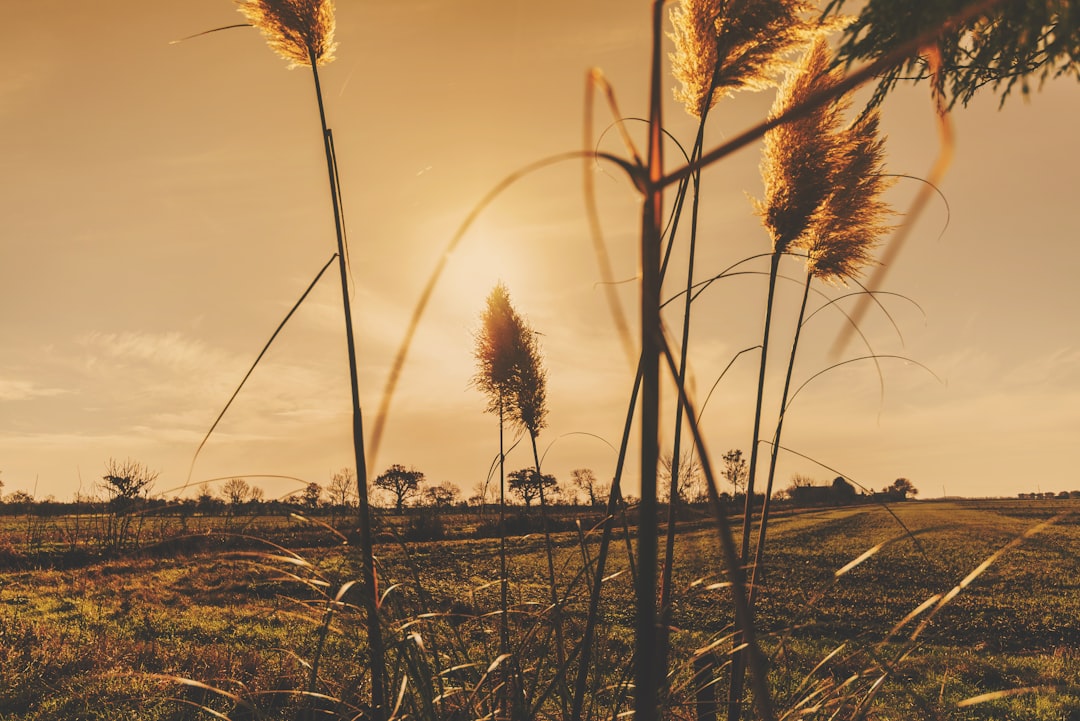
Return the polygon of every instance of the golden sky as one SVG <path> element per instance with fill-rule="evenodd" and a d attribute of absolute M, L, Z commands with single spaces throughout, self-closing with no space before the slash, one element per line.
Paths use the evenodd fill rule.
<path fill-rule="evenodd" d="M 243 21 L 228 0 L 84 3 L 39 0 L 3 6 L 0 38 L 8 60 L 0 69 L 0 474 L 4 487 L 62 499 L 92 491 L 109 458 L 134 458 L 161 472 L 158 493 L 183 485 L 195 448 L 268 337 L 336 247 L 310 70 L 290 70 L 246 27 L 171 44 L 176 38 Z M 901 335 L 880 310 L 869 313 L 862 329 L 877 353 L 908 356 L 934 372 L 897 360 L 882 360 L 884 394 L 872 363 L 853 363 L 817 379 L 800 394 L 785 423 L 785 444 L 835 470 L 791 456 L 781 458 L 779 486 L 797 471 L 827 481 L 840 472 L 874 489 L 908 476 L 926 497 L 1080 488 L 1074 454 L 1080 434 L 1080 249 L 1076 220 L 1079 96 L 1074 81 L 1062 80 L 1004 106 L 988 91 L 952 116 L 957 142 L 942 192 L 920 216 L 883 289 L 902 295 L 882 299 Z M 443 249 L 472 208 L 504 177 L 535 160 L 581 147 L 585 72 L 599 66 L 613 84 L 624 116 L 644 117 L 649 49 L 647 3 L 619 0 L 356 2 L 339 2 L 337 60 L 320 71 L 339 160 L 351 252 L 362 402 L 370 424 L 405 324 Z M 446 267 L 409 357 L 372 473 L 398 462 L 471 492 L 486 476 L 497 447 L 497 423 L 471 384 L 473 337 L 486 294 L 500 279 L 541 337 L 549 373 L 549 426 L 540 438 L 546 470 L 567 481 L 572 468 L 589 467 L 605 480 L 613 473 L 617 446 L 633 378 L 603 298 L 582 200 L 581 163 L 554 164 L 519 181 L 487 208 Z M 348 385 L 337 278 L 331 272 L 290 322 L 199 457 L 192 481 L 243 474 L 275 474 L 324 483 L 351 460 Z M 703 178 L 702 278 L 769 247 L 748 198 L 761 195 L 756 144 L 710 168 Z M 759 341 L 766 281 L 752 274 L 718 283 L 697 301 L 691 358 L 696 394 L 703 398 L 735 353 Z M 889 172 L 926 177 L 940 147 L 925 86 L 898 91 L 884 107 Z M 755 362 L 746 355 L 716 387 L 702 418 L 712 454 L 750 446 Z M 617 278 L 631 280 L 637 271 L 638 197 L 618 170 L 597 168 L 601 218 Z M 723 100 L 709 117 L 708 147 L 760 121 L 774 99 L 771 92 Z M 826 367 L 841 317 L 826 312 L 806 327 L 795 383 Z M 695 123 L 667 93 L 666 128 L 689 147 Z M 791 282 L 780 293 L 779 333 L 790 333 L 800 289 Z M 888 198 L 905 212 L 920 185 L 900 179 Z M 254 479 L 271 497 L 297 490 L 301 481 Z M 629 316 L 635 318 L 636 287 L 619 286 Z M 529 465 L 524 445 L 510 454 L 510 469 Z M 600 147 L 624 152 L 610 131 Z"/>

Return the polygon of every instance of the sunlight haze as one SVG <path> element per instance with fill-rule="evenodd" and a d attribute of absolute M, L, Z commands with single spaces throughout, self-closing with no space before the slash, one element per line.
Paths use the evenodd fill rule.
<path fill-rule="evenodd" d="M 243 20 L 229 0 L 81 3 L 42 0 L 4 5 L 0 37 L 9 61 L 0 70 L 0 432 L 0 490 L 63 499 L 92 492 L 110 458 L 132 458 L 161 473 L 153 492 L 192 494 L 202 480 L 251 474 L 271 499 L 354 465 L 340 289 L 335 263 L 286 326 L 201 452 L 183 492 L 196 448 L 271 334 L 337 248 L 310 69 L 288 69 L 251 27 L 173 41 Z M 777 488 L 799 472 L 827 482 L 840 473 L 874 490 L 909 477 L 924 498 L 1080 489 L 1074 456 L 1080 434 L 1080 249 L 1076 218 L 1080 147 L 1074 125 L 1080 106 L 1075 80 L 1064 78 L 1005 101 L 988 88 L 950 116 L 955 136 L 952 163 L 887 276 L 881 308 L 871 308 L 860 329 L 882 361 L 848 363 L 813 380 L 796 398 L 787 417 Z M 585 76 L 594 65 L 605 71 L 625 118 L 647 115 L 649 3 L 602 0 L 428 2 L 338 3 L 336 61 L 319 69 L 338 158 L 351 265 L 361 398 L 369 434 L 391 365 L 421 292 L 452 237 L 476 205 L 505 177 L 545 157 L 582 149 Z M 586 467 L 611 480 L 634 375 L 606 302 L 583 199 L 582 161 L 573 159 L 540 168 L 512 184 L 486 207 L 448 260 L 412 343 L 369 476 L 399 462 L 474 494 L 498 451 L 498 421 L 472 384 L 474 340 L 485 298 L 499 280 L 539 336 L 548 372 L 548 425 L 539 438 L 546 472 L 567 483 L 572 469 Z M 749 199 L 762 197 L 758 143 L 705 170 L 697 277 L 704 279 L 770 246 Z M 760 342 L 767 280 L 749 273 L 716 282 L 696 302 L 690 362 L 699 407 L 735 354 Z M 602 229 L 623 307 L 636 339 L 640 197 L 617 166 L 593 165 Z M 883 106 L 887 172 L 926 178 L 940 150 L 928 85 L 900 87 Z M 756 357 L 748 352 L 716 386 L 701 417 L 712 458 L 751 444 Z M 794 387 L 838 360 L 868 355 L 857 337 L 837 360 L 828 354 L 844 318 L 825 310 L 806 325 Z M 710 113 L 706 149 L 764 119 L 775 95 L 772 91 L 724 99 Z M 798 282 L 780 283 L 776 367 L 782 367 L 801 291 Z M 697 124 L 672 97 L 669 74 L 664 126 L 688 148 Z M 626 157 L 603 99 L 597 96 L 594 141 L 606 152 Z M 902 223 L 921 183 L 902 177 L 887 194 Z M 533 462 L 524 442 L 508 457 L 508 471 Z M 627 491 L 637 494 L 636 439 L 627 465 Z M 664 401 L 663 444 L 671 444 L 672 396 Z M 671 298 L 685 280 L 677 269 L 663 290 Z M 681 327 L 677 302 L 666 319 L 674 338 Z M 630 121 L 631 136 L 644 149 L 643 124 Z M 665 150 L 669 170 L 681 164 L 674 145 Z M 767 272 L 767 257 L 745 267 Z"/>

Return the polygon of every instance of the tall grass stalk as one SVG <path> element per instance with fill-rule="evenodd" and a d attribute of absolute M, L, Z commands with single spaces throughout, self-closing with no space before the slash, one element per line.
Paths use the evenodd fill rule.
<path fill-rule="evenodd" d="M 871 261 L 871 253 L 887 229 L 883 222 L 889 211 L 880 194 L 893 182 L 883 172 L 884 143 L 878 135 L 879 117 L 877 111 L 870 111 L 839 133 L 837 141 L 842 147 L 833 166 L 826 169 L 834 189 L 824 202 L 810 233 L 806 279 L 780 403 L 780 410 L 771 450 L 766 489 L 755 554 L 752 579 L 763 573 L 763 562 L 771 495 L 784 422 L 788 406 L 792 374 L 805 317 L 811 282 L 816 278 L 828 283 L 842 283 L 859 275 Z M 752 580 L 750 590 L 752 599 L 756 583 Z"/>
<path fill-rule="evenodd" d="M 781 258 L 792 249 L 806 242 L 806 234 L 821 213 L 820 209 L 831 190 L 832 174 L 829 170 L 837 160 L 837 128 L 843 99 L 835 99 L 832 105 L 819 107 L 806 116 L 766 133 L 762 172 L 765 182 L 765 199 L 758 208 L 772 241 L 769 275 L 746 488 L 741 537 L 741 563 L 749 564 L 755 499 L 755 488 L 760 452 L 760 434 L 776 285 Z M 820 37 L 812 45 L 797 68 L 793 70 L 779 92 L 770 115 L 774 118 L 803 103 L 816 92 L 837 83 L 839 71 L 830 69 L 826 42 Z M 728 721 L 736 721 L 740 718 L 744 660 L 740 652 L 734 657 L 728 703 Z M 738 646 L 743 640 L 737 635 L 734 643 Z"/>
<path fill-rule="evenodd" d="M 611 538 L 613 534 L 616 515 L 621 498 L 621 483 L 641 382 L 641 363 L 635 378 L 627 412 L 613 480 L 609 492 L 602 529 L 600 546 L 598 550 L 585 625 L 571 712 L 570 721 L 580 721 L 583 709 L 591 658 L 592 646 L 595 630 L 599 622 L 599 605 Z M 630 569 L 634 568 L 633 558 L 630 557 Z M 634 583 L 636 588 L 636 577 Z"/>
<path fill-rule="evenodd" d="M 474 355 L 479 366 L 473 382 L 488 398 L 488 411 L 498 411 L 500 419 L 500 523 L 501 563 L 505 564 L 505 528 L 503 523 L 505 503 L 505 483 L 503 433 L 505 422 L 528 432 L 531 442 L 539 491 L 547 561 L 549 593 L 559 667 L 564 669 L 566 660 L 552 543 L 541 474 L 541 465 L 537 445 L 537 436 L 546 424 L 546 375 L 535 333 L 513 307 L 506 287 L 500 283 L 490 292 L 482 319 L 482 330 L 477 334 Z M 503 567 L 501 654 L 510 653 L 507 632 L 506 573 Z M 564 707 L 564 715 L 569 712 L 568 702 L 569 692 L 564 688 L 559 697 Z"/>
<path fill-rule="evenodd" d="M 663 153 L 661 85 L 661 55 L 663 0 L 654 0 L 652 8 L 652 47 L 650 77 L 647 156 L 642 182 L 645 195 L 641 219 L 642 224 L 640 253 L 641 281 L 640 301 L 641 363 L 641 415 L 640 470 L 641 500 L 639 509 L 637 546 L 638 564 L 636 597 L 635 652 L 635 720 L 650 721 L 658 717 L 659 687 L 665 668 L 656 663 L 658 639 L 656 619 L 657 543 L 657 476 L 659 456 L 659 369 L 662 342 L 660 312 L 660 252 L 663 223 L 663 189 L 658 183 L 663 175 Z"/>
<path fill-rule="evenodd" d="M 771 695 L 766 674 L 767 664 L 757 643 L 752 610 L 748 599 L 745 568 L 741 562 L 723 502 L 719 494 L 719 488 L 697 419 L 692 401 L 685 387 L 677 387 L 681 401 L 687 408 L 687 419 L 706 480 L 706 486 L 718 541 L 729 579 L 737 632 L 744 645 L 742 652 L 748 657 L 755 704 L 762 721 L 770 721 L 775 718 Z M 677 366 L 667 341 L 662 337 L 661 349 L 670 371 L 675 374 Z"/>
<path fill-rule="evenodd" d="M 328 126 L 318 67 L 333 59 L 335 21 L 333 0 L 238 0 L 239 9 L 253 25 L 261 30 L 274 50 L 294 65 L 309 65 L 312 72 L 327 168 L 330 197 L 334 220 L 342 295 L 351 395 L 353 442 L 359 504 L 359 523 L 362 576 L 365 588 L 364 605 L 366 613 L 372 684 L 371 695 L 372 713 L 376 721 L 383 718 L 387 711 L 385 704 L 385 653 L 378 613 L 378 595 L 369 502 L 367 495 L 367 468 L 364 444 L 363 419 L 359 396 L 357 359 L 350 298 L 347 253 L 337 168 L 331 131 Z"/>

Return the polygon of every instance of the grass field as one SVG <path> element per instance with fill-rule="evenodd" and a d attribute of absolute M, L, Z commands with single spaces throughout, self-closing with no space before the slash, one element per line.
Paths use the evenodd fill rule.
<path fill-rule="evenodd" d="M 891 514 L 877 506 L 808 511 L 776 518 L 757 615 L 778 708 L 792 718 L 951 719 L 1028 719 L 1074 721 L 1080 716 L 1080 518 L 1074 500 L 896 503 Z M 359 559 L 342 543 L 300 545 L 313 539 L 280 522 L 251 526 L 276 543 L 229 548 L 219 536 L 201 550 L 146 553 L 62 569 L 8 571 L 0 579 L 0 719 L 212 718 L 206 707 L 227 718 L 353 718 L 367 681 L 363 616 L 350 602 Z M 498 540 L 452 540 L 433 543 L 383 543 L 378 548 L 383 619 L 394 658 L 395 689 L 401 690 L 400 714 L 418 718 L 473 718 L 471 702 L 495 682 L 485 672 L 498 655 Z M 694 719 L 704 707 L 701 687 L 724 674 L 732 621 L 713 529 L 689 525 L 678 541 L 667 717 Z M 557 679 L 575 675 L 558 673 L 541 535 L 511 539 L 511 630 L 519 671 L 528 680 L 535 717 L 563 718 Z M 589 717 L 611 717 L 632 708 L 627 685 L 633 646 L 633 590 L 626 544 L 621 538 L 612 547 L 596 653 L 601 662 L 590 681 Z M 566 599 L 558 623 L 569 648 L 578 637 L 589 589 L 581 568 L 595 556 L 596 538 L 567 533 L 556 535 L 559 586 Z M 1031 534 L 999 556 L 935 613 L 939 601 L 989 558 L 1025 533 Z M 838 577 L 836 572 L 880 543 L 881 549 Z M 965 706 L 964 700 L 1002 690 L 1011 694 Z M 896 628 L 916 607 L 936 597 L 917 617 Z M 16 521 L 5 530 L 20 539 L 26 528 Z"/>

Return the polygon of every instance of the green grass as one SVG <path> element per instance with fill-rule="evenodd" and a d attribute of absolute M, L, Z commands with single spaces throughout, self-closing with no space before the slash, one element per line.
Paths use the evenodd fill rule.
<path fill-rule="evenodd" d="M 981 501 L 897 504 L 893 510 L 917 536 L 921 550 L 882 508 L 868 507 L 804 512 L 776 518 L 758 614 L 779 709 L 793 708 L 810 688 L 830 689 L 821 712 L 804 718 L 825 718 L 866 698 L 871 682 L 885 674 L 866 718 L 1028 719 L 1073 721 L 1080 706 L 1080 572 L 1080 518 L 1070 514 L 1003 555 L 938 613 L 914 642 L 909 638 L 919 618 L 889 639 L 890 629 L 929 596 L 947 592 L 991 554 L 1042 520 L 1077 505 L 1076 501 Z M 211 718 L 192 702 L 240 719 L 246 707 L 227 697 L 162 679 L 182 676 L 236 694 L 259 708 L 263 718 L 294 718 L 302 706 L 312 660 L 320 660 L 316 692 L 358 704 L 366 692 L 363 616 L 349 592 L 330 620 L 322 652 L 318 652 L 325 605 L 311 579 L 320 579 L 330 595 L 357 577 L 359 559 L 350 548 L 337 545 L 290 547 L 310 565 L 285 564 L 272 557 L 240 557 L 225 549 L 162 557 L 143 555 L 63 570 L 29 570 L 4 574 L 0 590 L 0 719 L 138 718 L 143 719 Z M 498 655 L 498 542 L 490 539 L 378 547 L 384 623 L 395 690 L 409 677 L 402 711 L 417 717 L 448 716 L 466 694 L 453 689 L 495 686 L 481 674 Z M 669 716 L 693 719 L 693 651 L 731 633 L 730 603 L 725 588 L 710 588 L 723 577 L 712 531 L 689 524 L 677 541 Z M 555 675 L 542 536 L 534 535 L 510 543 L 512 636 L 527 686 L 537 697 Z M 592 713 L 601 717 L 631 708 L 621 686 L 633 648 L 633 593 L 624 544 L 615 543 L 604 595 Z M 573 581 L 583 562 L 576 534 L 557 535 L 556 560 L 568 639 L 579 638 L 585 609 L 585 580 Z M 1039 689 L 964 708 L 959 702 L 988 692 L 1023 688 Z M 900 537 L 838 579 L 834 573 L 872 546 Z M 558 717 L 557 693 L 537 705 L 536 717 Z M 281 523 L 262 527 L 294 541 L 305 539 Z M 844 649 L 808 679 L 813 667 L 840 645 Z M 723 680 L 726 644 L 721 644 L 717 674 Z M 435 673 L 453 666 L 467 668 L 440 677 Z"/>

